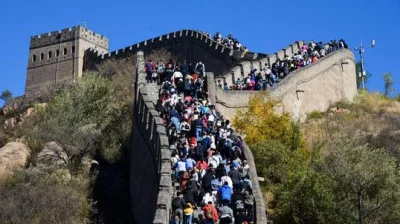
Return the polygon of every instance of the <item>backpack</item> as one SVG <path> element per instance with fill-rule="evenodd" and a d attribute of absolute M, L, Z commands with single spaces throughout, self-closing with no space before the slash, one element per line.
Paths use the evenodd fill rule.
<path fill-rule="evenodd" d="M 204 72 L 203 71 L 203 64 L 198 64 L 196 68 L 196 71 L 200 73 Z"/>
<path fill-rule="evenodd" d="M 225 217 L 221 217 L 220 222 L 221 223 L 232 223 L 232 218 L 229 216 L 223 216 Z"/>
<path fill-rule="evenodd" d="M 172 201 L 172 208 L 175 210 L 181 207 L 181 201 L 179 197 L 175 197 Z"/>
<path fill-rule="evenodd" d="M 162 112 L 164 109 L 164 107 L 162 105 L 162 101 L 160 100 L 158 100 L 156 105 L 155 108 L 158 112 Z"/>
<path fill-rule="evenodd" d="M 191 90 L 191 83 L 187 81 L 184 83 L 184 89 L 188 91 L 189 90 Z"/>
<path fill-rule="evenodd" d="M 194 120 L 194 122 L 193 122 L 195 127 L 198 128 L 202 128 L 203 126 L 202 125 L 202 121 L 199 117 L 198 119 Z"/>
<path fill-rule="evenodd" d="M 244 202 L 241 200 L 239 200 L 235 202 L 235 206 L 236 210 L 244 210 L 245 209 Z"/>
<path fill-rule="evenodd" d="M 202 145 L 200 144 L 199 143 L 196 147 L 195 152 L 196 150 L 196 154 L 198 157 L 202 157 L 204 153 L 204 149 Z"/>
<path fill-rule="evenodd" d="M 175 107 L 178 112 L 182 113 L 184 110 L 184 106 L 182 102 L 178 102 Z"/>
<path fill-rule="evenodd" d="M 195 83 L 195 87 L 198 88 L 202 87 L 201 86 L 201 83 L 198 78 Z"/>
<path fill-rule="evenodd" d="M 205 217 L 208 219 L 214 219 L 214 212 L 212 208 L 213 207 L 208 207 L 205 213 Z"/>

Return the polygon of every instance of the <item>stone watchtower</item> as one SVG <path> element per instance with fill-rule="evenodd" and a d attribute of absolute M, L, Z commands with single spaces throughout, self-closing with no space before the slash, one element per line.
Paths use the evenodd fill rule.
<path fill-rule="evenodd" d="M 91 49 L 96 50 L 98 55 L 108 53 L 108 49 L 109 43 L 107 38 L 90 30 L 82 26 L 75 26 L 75 27 L 64 29 L 60 31 L 56 31 L 31 37 L 30 44 L 25 94 L 27 96 L 33 96 L 42 92 L 49 88 L 66 83 L 70 83 L 81 77 L 83 72 L 84 56 L 86 50 Z"/>

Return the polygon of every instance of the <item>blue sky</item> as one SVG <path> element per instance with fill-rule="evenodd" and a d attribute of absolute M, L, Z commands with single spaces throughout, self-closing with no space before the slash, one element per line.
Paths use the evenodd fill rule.
<path fill-rule="evenodd" d="M 0 20 L 2 31 L 0 35 L 0 45 L 2 52 L 0 56 L 0 91 L 7 89 L 11 90 L 15 97 L 24 93 L 30 36 L 62 29 L 87 22 L 89 28 L 108 37 L 110 41 L 110 49 L 115 50 L 151 38 L 167 33 L 183 29 L 192 29 L 208 31 L 212 33 L 219 31 L 226 35 L 231 33 L 252 51 L 267 53 L 272 53 L 286 46 L 296 40 L 307 40 L 328 41 L 332 39 L 345 39 L 351 48 L 359 45 L 361 41 L 366 44 L 376 38 L 376 47 L 365 51 L 365 68 L 373 75 L 367 84 L 367 88 L 372 91 L 383 91 L 382 73 L 392 72 L 395 83 L 396 94 L 400 92 L 400 58 L 398 41 L 400 40 L 400 0 L 340 0 L 332 1 L 310 0 L 305 1 L 287 0 L 272 1 L 262 0 L 248 0 L 244 1 L 224 0 L 220 1 L 198 0 L 151 1 L 147 0 L 137 1 L 96 1 L 88 0 L 84 1 L 70 0 L 66 2 L 45 0 L 39 1 L 2 1 L 0 9 Z"/>

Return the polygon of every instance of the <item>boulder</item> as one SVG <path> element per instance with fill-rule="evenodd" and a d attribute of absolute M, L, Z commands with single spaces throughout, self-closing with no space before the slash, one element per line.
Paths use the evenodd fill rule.
<path fill-rule="evenodd" d="M 13 127 L 16 127 L 17 123 L 17 119 L 13 117 L 14 118 L 10 118 L 4 121 L 4 125 L 2 126 L 6 129 L 7 128 Z"/>
<path fill-rule="evenodd" d="M 5 106 L 2 108 L 2 115 L 5 116 L 6 116 L 9 110 L 9 107 Z"/>
<path fill-rule="evenodd" d="M 16 168 L 24 167 L 27 165 L 29 157 L 31 152 L 29 148 L 24 144 L 20 142 L 10 142 L 0 149 L 0 176 L 1 176 L 12 173 L 12 170 Z"/>
<path fill-rule="evenodd" d="M 22 117 L 25 119 L 29 117 L 32 113 L 33 112 L 33 108 L 31 107 L 27 109 Z"/>
<path fill-rule="evenodd" d="M 44 145 L 44 146 L 43 150 L 37 155 L 37 163 L 38 165 L 51 166 L 62 166 L 67 164 L 68 160 L 68 156 L 61 146 L 55 142 L 49 142 Z"/>

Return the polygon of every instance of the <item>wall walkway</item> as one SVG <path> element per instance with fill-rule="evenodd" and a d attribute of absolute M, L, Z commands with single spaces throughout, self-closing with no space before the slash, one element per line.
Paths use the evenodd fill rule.
<path fill-rule="evenodd" d="M 282 104 L 281 111 L 290 113 L 295 120 L 299 119 L 304 120 L 307 114 L 315 110 L 324 111 L 332 104 L 339 101 L 351 101 L 356 96 L 357 92 L 354 56 L 350 50 L 346 49 L 342 49 L 332 53 L 322 58 L 318 62 L 297 70 L 291 73 L 279 83 L 269 90 L 271 95 L 282 100 Z M 257 93 L 257 91 L 224 91 L 220 88 L 216 88 L 216 108 L 226 115 L 229 119 L 235 114 L 237 109 L 246 108 L 248 102 L 251 96 Z"/>
<path fill-rule="evenodd" d="M 168 224 L 171 211 L 171 201 L 173 196 L 169 143 L 164 124 L 158 113 L 154 107 L 158 98 L 158 91 L 159 87 L 153 83 L 146 83 L 145 79 L 144 62 L 143 52 L 138 52 L 137 57 L 137 76 L 134 84 L 136 93 L 134 113 L 134 124 L 132 130 L 132 134 L 130 176 L 130 186 L 133 218 L 136 223 L 145 223 Z M 253 193 L 255 197 L 255 211 L 256 223 L 267 223 L 267 219 L 265 205 L 257 175 L 253 155 L 249 149 L 245 144 L 245 152 L 248 163 L 252 171 L 251 180 L 253 184 Z M 212 73 L 208 73 L 209 80 L 214 80 Z M 212 81 L 208 84 L 215 88 L 215 83 Z M 215 104 L 215 99 L 210 98 L 211 102 Z M 215 91 L 211 91 L 210 94 L 215 96 Z"/>
<path fill-rule="evenodd" d="M 98 56 L 98 52 L 94 49 L 90 49 L 86 52 L 85 57 L 84 70 L 93 69 L 95 65 L 104 60 L 112 59 L 125 58 L 138 52 L 141 51 L 147 54 L 159 49 L 165 49 L 177 56 L 178 60 L 182 60 L 184 59 L 193 63 L 200 61 L 205 62 L 207 71 L 212 71 L 219 76 L 230 72 L 232 68 L 242 61 L 252 61 L 268 57 L 266 54 L 251 52 L 243 53 L 226 47 L 209 38 L 208 36 L 198 31 L 190 30 L 181 30 L 150 39 L 109 53 Z"/>

